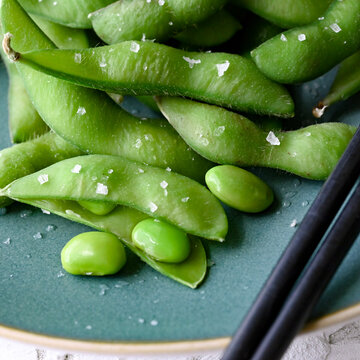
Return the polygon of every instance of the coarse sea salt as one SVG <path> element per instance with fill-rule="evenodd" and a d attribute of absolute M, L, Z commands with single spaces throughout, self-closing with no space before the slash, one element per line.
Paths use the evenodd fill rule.
<path fill-rule="evenodd" d="M 155 203 L 151 202 L 150 201 L 149 207 L 151 212 L 154 213 L 158 208 L 158 207 Z"/>
<path fill-rule="evenodd" d="M 130 51 L 135 52 L 133 53 L 138 53 L 140 49 L 140 45 L 137 43 L 133 41 L 132 40 L 130 47 Z"/>
<path fill-rule="evenodd" d="M 108 187 L 105 185 L 101 183 L 97 183 L 96 193 L 99 194 L 104 195 L 108 195 Z"/>
<path fill-rule="evenodd" d="M 218 72 L 218 76 L 221 77 L 224 75 L 224 74 L 228 69 L 230 65 L 230 63 L 227 59 L 225 62 L 220 64 L 216 64 L 216 67 Z"/>
<path fill-rule="evenodd" d="M 339 33 L 342 29 L 340 27 L 337 23 L 333 23 L 335 24 L 331 24 L 330 27 L 335 33 Z"/>
<path fill-rule="evenodd" d="M 267 136 L 266 139 L 266 141 L 272 145 L 278 146 L 279 144 L 280 146 L 280 141 L 272 131 L 270 131 Z"/>
<path fill-rule="evenodd" d="M 76 173 L 76 174 L 80 173 L 80 171 L 82 167 L 80 164 L 76 164 L 71 170 L 72 173 Z"/>
<path fill-rule="evenodd" d="M 298 40 L 301 42 L 306 40 L 306 35 L 304 34 L 299 34 L 298 36 Z"/>
<path fill-rule="evenodd" d="M 188 57 L 184 56 L 183 55 L 183 59 L 189 64 L 189 68 L 191 69 L 193 68 L 195 64 L 200 64 L 201 62 L 201 60 L 199 59 L 192 59 Z"/>
<path fill-rule="evenodd" d="M 39 175 L 37 179 L 38 181 L 41 185 L 49 181 L 48 176 L 48 174 L 43 174 Z"/>

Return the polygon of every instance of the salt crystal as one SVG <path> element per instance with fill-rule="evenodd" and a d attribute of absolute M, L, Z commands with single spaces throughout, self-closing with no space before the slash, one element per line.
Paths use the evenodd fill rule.
<path fill-rule="evenodd" d="M 224 75 L 224 74 L 228 69 L 230 65 L 230 63 L 227 59 L 225 62 L 226 63 L 216 64 L 216 65 L 218 73 L 218 76 L 221 77 Z"/>
<path fill-rule="evenodd" d="M 287 37 L 283 34 L 282 33 L 280 37 L 281 41 L 287 42 L 285 41 L 287 41 Z"/>
<path fill-rule="evenodd" d="M 215 137 L 216 136 L 220 136 L 225 130 L 225 126 L 220 126 L 216 128 L 214 132 Z"/>
<path fill-rule="evenodd" d="M 158 325 L 158 321 L 154 319 L 155 320 L 151 320 L 150 325 L 153 326 L 157 326 Z"/>
<path fill-rule="evenodd" d="M 292 221 L 290 225 L 290 227 L 294 228 L 295 227 L 297 226 L 297 220 L 296 219 L 292 220 Z"/>
<path fill-rule="evenodd" d="M 81 115 L 81 116 L 85 114 L 86 113 L 86 109 L 83 107 L 79 106 L 77 112 L 77 114 Z"/>
<path fill-rule="evenodd" d="M 140 49 L 140 45 L 137 43 L 133 41 L 131 42 L 130 51 L 131 51 L 135 53 L 138 53 Z"/>
<path fill-rule="evenodd" d="M 78 174 L 80 171 L 82 167 L 80 164 L 76 164 L 71 170 L 72 173 L 74 173 Z"/>
<path fill-rule="evenodd" d="M 82 59 L 82 57 L 81 53 L 75 53 L 74 58 L 75 63 L 81 63 Z"/>
<path fill-rule="evenodd" d="M 40 175 L 39 175 L 37 179 L 38 179 L 38 180 L 41 185 L 47 182 L 48 182 L 49 178 L 48 180 L 48 174 L 42 174 Z"/>
<path fill-rule="evenodd" d="M 331 24 L 330 27 L 335 33 L 339 33 L 342 29 L 340 27 L 337 23 L 333 23 L 335 24 Z"/>
<path fill-rule="evenodd" d="M 43 209 L 41 209 L 42 213 L 49 215 L 50 213 L 50 211 Z"/>
<path fill-rule="evenodd" d="M 301 41 L 301 42 L 306 40 L 306 35 L 304 34 L 299 34 L 298 36 L 298 40 Z"/>
<path fill-rule="evenodd" d="M 8 245 L 11 243 L 11 238 L 7 238 L 3 243 L 3 244 Z"/>
<path fill-rule="evenodd" d="M 267 136 L 266 139 L 266 141 L 270 143 L 272 145 L 278 145 L 276 146 L 280 145 L 280 141 L 272 131 L 270 131 Z"/>
<path fill-rule="evenodd" d="M 184 203 L 185 203 L 189 201 L 190 197 L 185 197 L 180 200 Z"/>
<path fill-rule="evenodd" d="M 33 237 L 35 239 L 42 239 L 43 237 L 43 235 L 39 232 L 38 232 L 34 234 Z"/>
<path fill-rule="evenodd" d="M 164 189 L 166 189 L 168 185 L 168 184 L 164 179 L 160 184 L 160 186 Z"/>
<path fill-rule="evenodd" d="M 158 207 L 155 203 L 151 202 L 150 201 L 149 208 L 150 206 L 150 210 L 153 214 L 158 208 Z"/>
<path fill-rule="evenodd" d="M 165 0 L 158 0 L 158 4 L 161 6 L 163 6 L 165 4 Z"/>
<path fill-rule="evenodd" d="M 165 170 L 169 172 L 171 172 L 173 170 L 169 167 L 168 166 Z"/>
<path fill-rule="evenodd" d="M 199 59 L 192 59 L 188 57 L 184 56 L 183 55 L 183 59 L 189 64 L 189 68 L 191 69 L 193 68 L 195 64 L 200 64 L 201 62 L 201 60 Z"/>
<path fill-rule="evenodd" d="M 97 183 L 96 194 L 107 195 L 108 195 L 108 187 L 105 185 L 101 183 Z"/>
<path fill-rule="evenodd" d="M 140 168 L 138 168 L 138 172 L 140 173 L 144 173 L 144 170 Z"/>

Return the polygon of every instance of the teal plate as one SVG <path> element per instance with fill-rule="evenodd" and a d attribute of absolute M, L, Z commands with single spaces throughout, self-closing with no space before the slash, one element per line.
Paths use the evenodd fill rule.
<path fill-rule="evenodd" d="M 67 241 L 78 233 L 89 230 L 86 226 L 76 224 L 56 216 L 43 214 L 40 210 L 17 204 L 10 205 L 0 217 L 0 334 L 5 334 L 4 329 L 16 329 L 52 337 L 114 343 L 178 341 L 222 338 L 231 336 L 250 307 L 256 296 L 296 229 L 290 226 L 294 218 L 299 224 L 323 183 L 303 179 L 278 171 L 267 169 L 255 169 L 256 173 L 271 185 L 276 195 L 276 201 L 269 210 L 259 215 L 248 215 L 226 208 L 230 224 L 230 232 L 225 243 L 206 242 L 206 247 L 211 266 L 203 284 L 196 291 L 183 286 L 159 274 L 130 254 L 126 268 L 118 275 L 105 278 L 76 277 L 63 272 L 60 261 L 60 251 Z M 360 243 L 356 242 L 313 313 L 312 319 L 343 309 L 360 302 Z M 288 127 L 312 123 L 311 108 L 326 92 L 335 72 L 331 72 L 316 81 L 292 88 L 297 106 L 298 119 L 288 121 Z M 359 125 L 360 113 L 360 98 L 358 96 L 329 110 L 325 117 L 327 121 L 341 121 L 355 125 Z M 0 64 L 1 149 L 10 145 L 7 127 L 7 92 L 8 82 L 4 66 Z M 127 99 L 126 106 L 134 113 L 143 116 L 145 109 L 131 99 Z"/>

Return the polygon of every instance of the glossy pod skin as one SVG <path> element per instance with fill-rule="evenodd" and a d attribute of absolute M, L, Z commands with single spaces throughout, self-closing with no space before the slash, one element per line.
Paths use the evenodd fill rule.
<path fill-rule="evenodd" d="M 162 221 L 155 219 L 147 219 L 138 223 L 133 230 L 132 235 L 132 240 L 136 247 L 140 248 L 147 254 L 154 259 L 161 262 L 172 263 L 180 263 L 187 259 L 191 250 L 190 242 L 185 232 L 182 231 L 174 226 Z"/>
<path fill-rule="evenodd" d="M 98 230 L 113 233 L 134 253 L 143 261 L 159 272 L 172 279 L 184 285 L 195 288 L 201 283 L 205 276 L 207 269 L 207 265 L 206 254 L 200 239 L 191 236 L 191 252 L 189 257 L 184 262 L 177 264 L 173 264 L 158 262 L 153 259 L 141 250 L 134 246 L 131 240 L 131 234 L 134 227 L 137 223 L 147 218 L 147 215 L 131 208 L 118 206 L 111 213 L 104 216 L 96 215 L 88 211 L 73 201 L 49 199 L 45 200 L 27 200 L 21 202 L 29 204 L 76 222 L 84 224 Z"/>
<path fill-rule="evenodd" d="M 68 158 L 78 156 L 83 153 L 78 149 L 53 133 L 47 133 L 42 136 L 30 141 L 25 142 L 0 151 L 0 188 L 4 187 L 13 181 L 17 179 L 30 174 L 54 163 Z M 6 197 L 0 196 L 0 207 L 7 206 L 11 201 Z"/>
<path fill-rule="evenodd" d="M 232 3 L 239 5 L 247 9 L 264 18 L 270 22 L 282 28 L 291 28 L 308 24 L 314 21 L 326 11 L 332 1 L 332 0 L 285 0 L 278 1 L 270 0 L 232 0 Z"/>
<path fill-rule="evenodd" d="M 43 120 L 59 135 L 85 152 L 118 155 L 134 160 L 165 168 L 169 167 L 174 171 L 178 172 L 202 182 L 205 174 L 212 164 L 191 150 L 166 121 L 162 120 L 141 120 L 124 111 L 111 100 L 105 93 L 77 86 L 38 72 L 21 64 L 16 65 L 23 78 L 28 92 Z M 13 44 L 15 48 L 29 50 L 29 46 L 40 49 L 54 46 L 49 40 L 35 25 L 17 3 L 13 0 L 2 0 L 2 21 L 4 30 L 13 34 Z M 27 41 L 30 33 L 32 39 L 31 44 Z"/>
<path fill-rule="evenodd" d="M 60 0 L 62 1 L 44 0 L 40 1 L 36 0 L 19 0 L 20 5 L 28 12 L 32 14 L 37 15 L 46 19 L 69 27 L 78 28 L 91 28 L 91 23 L 88 17 L 89 13 L 106 6 L 115 1 L 113 0 Z"/>
<path fill-rule="evenodd" d="M 1 48 L 0 53 L 2 59 L 6 67 L 9 79 L 8 102 L 8 111 L 9 115 L 8 119 L 10 138 L 13 143 L 18 143 L 32 139 L 43 134 L 48 131 L 48 127 L 42 120 L 32 104 L 24 86 L 23 81 L 18 72 L 15 64 L 11 63 Z M 3 38 L 3 34 L 1 24 L 0 25 L 0 37 Z"/>
<path fill-rule="evenodd" d="M 360 91 L 360 50 L 342 62 L 339 68 L 338 72 L 330 90 L 329 94 L 314 108 L 313 113 L 314 117 L 320 118 L 328 107 L 340 101 L 343 101 Z"/>
<path fill-rule="evenodd" d="M 233 54 L 221 53 L 205 53 L 187 52 L 149 41 L 141 42 L 130 41 L 114 45 L 82 50 L 46 50 L 23 53 L 18 56 L 18 62 L 56 77 L 67 80 L 79 85 L 122 94 L 147 95 L 157 95 L 162 94 L 174 96 L 180 95 L 231 108 L 235 110 L 284 117 L 292 117 L 294 113 L 294 105 L 291 97 L 285 88 L 269 80 L 261 74 L 252 61 Z"/>
<path fill-rule="evenodd" d="M 309 25 L 292 29 L 285 32 L 269 40 L 261 45 L 251 53 L 256 64 L 263 73 L 272 80 L 282 83 L 298 83 L 313 79 L 323 74 L 357 51 L 360 47 L 360 2 L 357 0 L 347 0 L 345 1 L 335 0 L 329 8 L 325 15 Z"/>
<path fill-rule="evenodd" d="M 109 203 L 103 202 L 83 201 L 78 201 L 79 204 L 84 208 L 97 215 L 105 215 L 111 212 L 116 206 L 116 204 Z"/>
<path fill-rule="evenodd" d="M 207 172 L 205 179 L 207 185 L 211 192 L 223 202 L 231 207 L 244 212 L 253 213 L 262 212 L 272 204 L 274 197 L 272 190 L 267 184 L 258 177 L 250 172 L 232 165 L 223 165 L 214 167 Z"/>
<path fill-rule="evenodd" d="M 61 260 L 63 268 L 68 272 L 74 275 L 102 276 L 115 274 L 120 271 L 126 262 L 126 255 L 124 247 L 119 239 L 114 235 L 110 233 L 100 232 L 86 232 L 76 236 L 69 241 L 62 250 L 61 255 Z"/>
<path fill-rule="evenodd" d="M 23 199 L 60 199 L 80 201 L 103 201 L 132 207 L 153 217 L 162 219 L 182 229 L 187 233 L 214 240 L 223 241 L 228 229 L 227 219 L 224 211 L 217 199 L 202 185 L 184 176 L 158 168 L 127 160 L 116 156 L 96 155 L 88 155 L 65 160 L 14 182 L 4 190 L 8 197 Z"/>
<path fill-rule="evenodd" d="M 340 123 L 327 123 L 309 126 L 298 130 L 286 132 L 267 133 L 262 130 L 251 121 L 240 115 L 218 107 L 178 98 L 163 97 L 158 99 L 159 108 L 167 119 L 190 146 L 203 156 L 219 164 L 231 164 L 241 166 L 257 166 L 281 169 L 306 178 L 316 180 L 325 180 L 329 175 L 337 163 L 356 130 L 355 127 Z"/>
<path fill-rule="evenodd" d="M 30 17 L 41 30 L 58 48 L 67 49 L 75 49 L 86 48 L 90 46 L 88 38 L 85 31 L 80 29 L 75 29 L 64 26 L 44 19 L 40 17 L 35 15 L 31 15 Z"/>
<path fill-rule="evenodd" d="M 228 11 L 220 10 L 220 11 L 199 23 L 189 27 L 173 37 L 183 44 L 201 48 L 207 48 L 220 45 L 231 39 L 242 27 L 238 20 L 231 15 Z"/>
<path fill-rule="evenodd" d="M 105 43 L 112 44 L 130 40 L 140 40 L 144 37 L 147 39 L 154 39 L 159 42 L 163 41 L 186 28 L 202 21 L 214 14 L 223 7 L 227 0 L 184 0 L 180 1 L 176 0 L 157 1 L 135 0 L 121 0 L 110 5 L 91 14 L 90 18 L 93 28 L 97 34 Z"/>

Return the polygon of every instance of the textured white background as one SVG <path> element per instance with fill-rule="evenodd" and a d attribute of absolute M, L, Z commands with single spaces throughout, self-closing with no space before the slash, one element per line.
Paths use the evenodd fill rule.
<path fill-rule="evenodd" d="M 300 336 L 295 339 L 282 360 L 360 360 L 360 319 L 343 325 L 339 325 L 328 329 L 324 331 Z M 153 360 L 157 359 L 180 360 L 220 360 L 222 353 L 216 353 L 204 355 L 185 356 L 147 357 L 107 356 L 75 353 L 46 349 L 14 342 L 0 338 L 0 360 Z"/>

